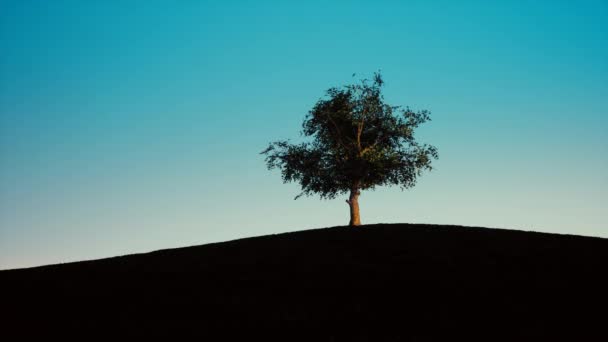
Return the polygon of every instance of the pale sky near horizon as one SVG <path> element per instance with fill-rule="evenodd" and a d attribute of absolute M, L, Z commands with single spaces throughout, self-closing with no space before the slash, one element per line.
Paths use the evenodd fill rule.
<path fill-rule="evenodd" d="M 299 193 L 297 184 L 283 185 L 277 172 L 267 171 L 260 152 L 270 141 L 298 137 L 303 117 L 329 87 L 343 85 L 382 69 L 387 103 L 431 110 L 432 121 L 420 129 L 418 140 L 437 146 L 440 157 L 431 173 L 423 175 L 415 188 L 404 192 L 392 187 L 361 194 L 362 223 L 404 222 L 465 225 L 608 237 L 608 3 L 604 1 L 330 1 L 281 2 L 263 1 L 4 1 L 0 5 L 0 269 L 23 267 L 112 256 L 268 234 L 348 224 L 348 207 L 342 198 L 325 202 L 313 197 L 292 200 Z"/>

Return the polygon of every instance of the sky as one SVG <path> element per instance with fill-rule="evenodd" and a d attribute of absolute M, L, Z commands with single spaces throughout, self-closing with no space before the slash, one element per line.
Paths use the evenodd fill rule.
<path fill-rule="evenodd" d="M 329 87 L 348 84 L 381 70 L 386 83 L 384 92 L 387 103 L 431 110 L 432 121 L 419 128 L 417 139 L 436 146 L 440 155 L 433 171 L 423 175 L 413 189 L 383 188 L 360 195 L 362 223 L 426 223 L 477 226 L 608 237 L 608 3 L 604 1 L 307 1 L 296 2 L 246 1 L 68 1 L 0 0 L 0 270 L 106 257 L 269 234 L 348 224 L 348 206 L 341 197 L 331 202 L 314 197 L 293 199 L 299 192 L 298 184 L 282 184 L 278 171 L 268 171 L 259 152 L 275 139 L 298 139 L 303 118 Z"/>

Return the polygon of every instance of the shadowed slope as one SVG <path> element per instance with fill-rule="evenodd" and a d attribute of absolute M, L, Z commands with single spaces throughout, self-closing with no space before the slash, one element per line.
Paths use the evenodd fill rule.
<path fill-rule="evenodd" d="M 359 228 L 338 227 L 258 237 L 213 244 L 98 260 L 0 272 L 0 289 L 8 301 L 3 304 L 3 321 L 18 334 L 71 334 L 150 337 L 183 335 L 212 336 L 219 334 L 226 338 L 263 336 L 292 340 L 337 341 L 346 340 L 438 340 L 457 336 L 483 340 L 540 339 L 574 337 L 597 338 L 603 331 L 607 301 L 608 239 L 479 228 L 444 226 L 393 224 L 363 226 Z"/>

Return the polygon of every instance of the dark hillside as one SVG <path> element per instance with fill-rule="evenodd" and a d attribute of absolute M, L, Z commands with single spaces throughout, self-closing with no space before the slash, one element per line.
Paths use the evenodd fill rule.
<path fill-rule="evenodd" d="M 238 339 L 255 340 L 359 341 L 500 340 L 516 341 L 557 340 L 608 340 L 608 239 L 504 230 L 446 226 L 393 224 L 362 226 L 358 228 L 340 227 L 296 232 L 98 260 L 0 272 L 2 335 L 73 336 L 87 340 L 94 337 L 123 338 L 128 336 L 169 338 L 186 335 L 209 337 L 209 341 Z"/>

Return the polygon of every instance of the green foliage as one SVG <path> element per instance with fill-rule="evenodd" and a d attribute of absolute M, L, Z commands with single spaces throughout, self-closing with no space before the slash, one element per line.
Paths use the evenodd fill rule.
<path fill-rule="evenodd" d="M 269 169 L 279 168 L 284 182 L 300 182 L 303 191 L 297 196 L 318 194 L 321 198 L 332 199 L 338 195 L 354 191 L 373 189 L 377 186 L 388 185 L 397 185 L 404 189 L 414 186 L 417 178 L 423 170 L 432 170 L 431 161 L 438 158 L 437 149 L 431 145 L 419 144 L 414 137 L 414 131 L 420 125 L 430 120 L 429 111 L 425 110 L 414 112 L 407 107 L 391 106 L 385 103 L 381 90 L 384 83 L 380 73 L 375 73 L 373 80 L 362 79 L 359 83 L 327 90 L 327 97 L 319 100 L 305 118 L 301 132 L 305 137 L 309 137 L 310 141 L 298 144 L 292 144 L 287 141 L 272 142 L 262 153 Z"/>

